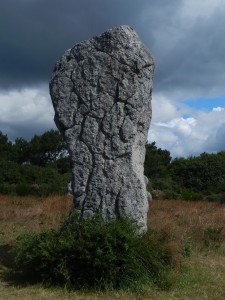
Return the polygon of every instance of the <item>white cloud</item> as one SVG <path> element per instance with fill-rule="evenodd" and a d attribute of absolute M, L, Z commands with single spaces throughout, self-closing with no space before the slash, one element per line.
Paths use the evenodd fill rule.
<path fill-rule="evenodd" d="M 179 133 L 185 136 L 187 136 L 191 134 L 193 130 L 196 125 L 196 120 L 193 118 L 189 118 L 177 117 L 179 118 L 175 118 L 166 123 L 163 123 L 159 122 L 154 124 L 157 126 L 166 127 L 177 131 Z"/>
<path fill-rule="evenodd" d="M 15 90 L 0 94 L 0 111 L 1 121 L 6 122 L 15 123 L 27 122 L 28 120 L 32 121 L 41 120 L 46 121 L 47 119 L 49 122 L 52 117 L 52 112 L 53 112 L 50 108 L 49 104 L 50 100 L 48 95 L 45 90 L 43 92 L 41 88 L 30 89 L 26 88 L 21 90 Z"/>
<path fill-rule="evenodd" d="M 219 111 L 219 112 L 224 110 L 224 107 L 216 107 L 212 109 L 214 110 L 212 111 Z"/>
<path fill-rule="evenodd" d="M 195 110 L 186 105 L 167 98 L 161 94 L 155 94 L 152 101 L 153 111 L 153 116 L 148 137 L 149 142 L 155 141 L 158 147 L 169 150 L 173 157 L 197 155 L 203 152 L 214 152 L 225 149 L 225 108 L 220 106 L 215 107 L 210 111 Z M 17 137 L 21 137 L 29 138 L 35 135 L 55 127 L 53 120 L 54 113 L 47 87 L 42 85 L 41 87 L 10 91 L 0 94 L 0 126 L 3 133 L 8 135 L 11 139 Z M 23 135 L 19 134 L 23 131 Z"/>
<path fill-rule="evenodd" d="M 225 150 L 225 111 L 223 107 L 216 107 L 208 112 L 192 109 L 187 106 L 183 106 L 179 109 L 177 109 L 177 102 L 176 102 L 161 96 L 157 98 L 157 103 L 158 111 L 156 108 L 156 113 L 151 124 L 148 139 L 150 142 L 155 141 L 158 147 L 169 150 L 173 157 L 195 155 L 197 155 L 203 152 L 216 152 L 223 149 Z M 183 117 L 186 112 L 188 117 Z M 157 104 L 153 102 L 153 108 Z"/>
<path fill-rule="evenodd" d="M 153 94 L 152 105 L 152 121 L 155 122 L 159 122 L 157 121 L 163 122 L 167 122 L 177 116 L 178 107 L 178 103 L 170 101 L 163 95 L 161 94 Z"/>
<path fill-rule="evenodd" d="M 169 150 L 173 157 L 195 155 L 205 152 L 214 152 L 225 149 L 225 108 L 220 106 L 215 107 L 209 112 L 194 109 L 177 101 L 166 98 L 163 94 L 155 94 L 152 101 L 153 111 L 153 116 L 148 137 L 149 142 L 155 141 L 158 147 Z M 0 127 L 4 134 L 6 134 L 12 139 L 16 137 L 21 137 L 29 138 L 35 135 L 55 127 L 53 120 L 54 113 L 47 87 L 42 85 L 41 87 L 10 91 L 0 94 Z"/>
<path fill-rule="evenodd" d="M 0 122 L 1 130 L 6 134 L 12 139 L 16 137 L 21 137 L 17 132 L 17 128 L 23 128 L 23 137 L 26 137 L 26 134 L 29 133 L 29 138 L 31 134 L 39 133 L 44 130 L 54 127 L 53 120 L 54 113 L 48 93 L 47 86 L 41 86 L 37 88 L 26 88 L 19 90 L 13 90 L 6 92 L 0 94 Z"/>

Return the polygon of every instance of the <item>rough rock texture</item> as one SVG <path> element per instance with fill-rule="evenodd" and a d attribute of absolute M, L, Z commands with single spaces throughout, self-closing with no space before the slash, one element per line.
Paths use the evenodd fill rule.
<path fill-rule="evenodd" d="M 145 144 L 151 117 L 151 98 L 154 63 L 152 56 L 143 44 L 133 29 L 126 25 L 106 31 L 101 35 L 75 45 L 72 49 L 67 50 L 62 57 L 56 64 L 50 84 L 50 92 L 55 112 L 55 122 L 67 142 L 72 162 L 72 189 L 74 196 L 74 207 L 79 210 L 82 216 L 91 215 L 96 212 L 100 212 L 107 221 L 125 215 L 133 218 L 145 231 L 146 227 L 148 206 L 146 187 L 143 172 L 143 165 L 145 154 Z"/>

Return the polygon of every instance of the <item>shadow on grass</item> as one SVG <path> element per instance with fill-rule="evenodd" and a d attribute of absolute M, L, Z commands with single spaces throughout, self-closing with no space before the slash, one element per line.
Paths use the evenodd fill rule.
<path fill-rule="evenodd" d="M 0 280 L 4 281 L 5 282 L 9 285 L 24 287 L 38 282 L 31 277 L 28 278 L 25 274 L 24 275 L 21 271 L 17 270 L 14 262 L 15 260 L 15 256 L 12 252 L 12 246 L 8 244 L 1 244 L 0 247 Z"/>
<path fill-rule="evenodd" d="M 14 257 L 12 253 L 11 252 L 12 246 L 8 244 L 4 244 L 0 245 L 0 265 L 4 267 L 5 268 L 13 268 L 14 264 Z"/>

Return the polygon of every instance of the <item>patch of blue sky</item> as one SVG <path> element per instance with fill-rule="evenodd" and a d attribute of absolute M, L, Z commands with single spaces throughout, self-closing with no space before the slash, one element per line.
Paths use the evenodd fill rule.
<path fill-rule="evenodd" d="M 208 98 L 204 97 L 193 99 L 182 100 L 182 103 L 196 110 L 210 111 L 214 108 L 221 107 L 225 108 L 225 95 L 221 96 Z"/>
<path fill-rule="evenodd" d="M 182 117 L 183 119 L 187 119 L 191 117 L 191 115 L 187 113 L 185 114 L 183 114 Z"/>

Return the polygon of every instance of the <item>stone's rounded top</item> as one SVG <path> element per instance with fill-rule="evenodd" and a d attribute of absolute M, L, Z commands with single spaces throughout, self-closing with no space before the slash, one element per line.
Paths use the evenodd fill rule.
<path fill-rule="evenodd" d="M 120 25 L 122 26 L 118 26 L 110 28 L 107 30 L 105 32 L 111 32 L 124 31 L 128 33 L 135 33 L 134 29 L 130 26 L 128 25 Z M 103 33 L 101 34 L 104 34 L 104 32 Z"/>
<path fill-rule="evenodd" d="M 142 105 L 142 97 L 137 97 L 137 94 L 143 89 L 146 94 L 150 96 L 154 70 L 154 60 L 149 50 L 143 43 L 135 31 L 130 26 L 125 25 L 109 29 L 101 34 L 90 39 L 79 43 L 67 50 L 56 64 L 50 82 L 50 91 L 54 107 L 56 111 L 55 119 L 61 131 L 81 122 L 76 123 L 75 121 L 77 114 L 88 114 L 90 109 L 95 112 L 94 116 L 103 117 L 107 106 L 115 105 L 110 98 L 117 94 L 118 101 L 127 102 L 134 109 Z M 85 100 L 78 104 L 74 99 L 79 99 L 84 95 Z M 132 118 L 136 118 L 134 113 L 130 112 Z M 112 102 L 107 103 L 107 97 Z M 134 101 L 134 95 L 138 98 Z M 95 89 L 90 91 L 90 87 Z M 141 85 L 141 89 L 137 86 Z M 131 108 L 126 109 L 131 110 Z"/>
<path fill-rule="evenodd" d="M 106 54 L 108 56 L 124 64 L 129 66 L 133 65 L 133 69 L 137 69 L 137 72 L 142 69 L 150 66 L 154 68 L 154 59 L 149 49 L 143 43 L 134 29 L 126 25 L 121 26 L 112 28 L 107 30 L 101 34 L 90 39 L 84 41 L 77 44 L 69 50 L 70 54 L 75 57 L 75 59 L 79 61 L 87 59 L 91 56 L 92 57 L 98 57 L 101 55 L 104 59 Z"/>
<path fill-rule="evenodd" d="M 121 33 L 125 33 L 124 34 L 134 37 L 132 36 L 137 36 L 138 38 L 138 36 L 134 29 L 131 27 L 127 25 L 121 25 L 123 26 L 115 27 L 111 28 L 101 34 L 100 36 L 105 34 L 110 33 L 112 35 L 117 35 Z"/>
<path fill-rule="evenodd" d="M 123 31 L 135 32 L 133 28 L 131 26 L 127 25 L 120 25 L 122 26 L 113 27 L 107 30 L 109 31 L 113 31 L 122 30 L 120 31 L 124 30 Z"/>
<path fill-rule="evenodd" d="M 82 41 L 75 45 L 75 46 L 80 44 L 87 43 L 88 43 L 93 40 L 98 40 L 104 38 L 109 38 L 107 39 L 114 38 L 119 39 L 120 35 L 129 37 L 133 39 L 134 38 L 139 39 L 138 35 L 133 28 L 127 25 L 120 25 L 122 26 L 114 27 L 113 27 L 107 30 L 102 33 L 91 38 L 92 39 Z"/>
<path fill-rule="evenodd" d="M 132 40 L 132 43 L 137 42 L 143 44 L 140 39 L 138 35 L 132 27 L 125 25 L 121 25 L 123 26 L 115 27 L 109 29 L 101 34 L 97 36 L 93 37 L 93 40 L 105 39 L 112 40 L 117 40 L 122 42 L 123 41 L 123 43 L 130 43 Z M 122 38 L 122 41 L 121 40 Z"/>

